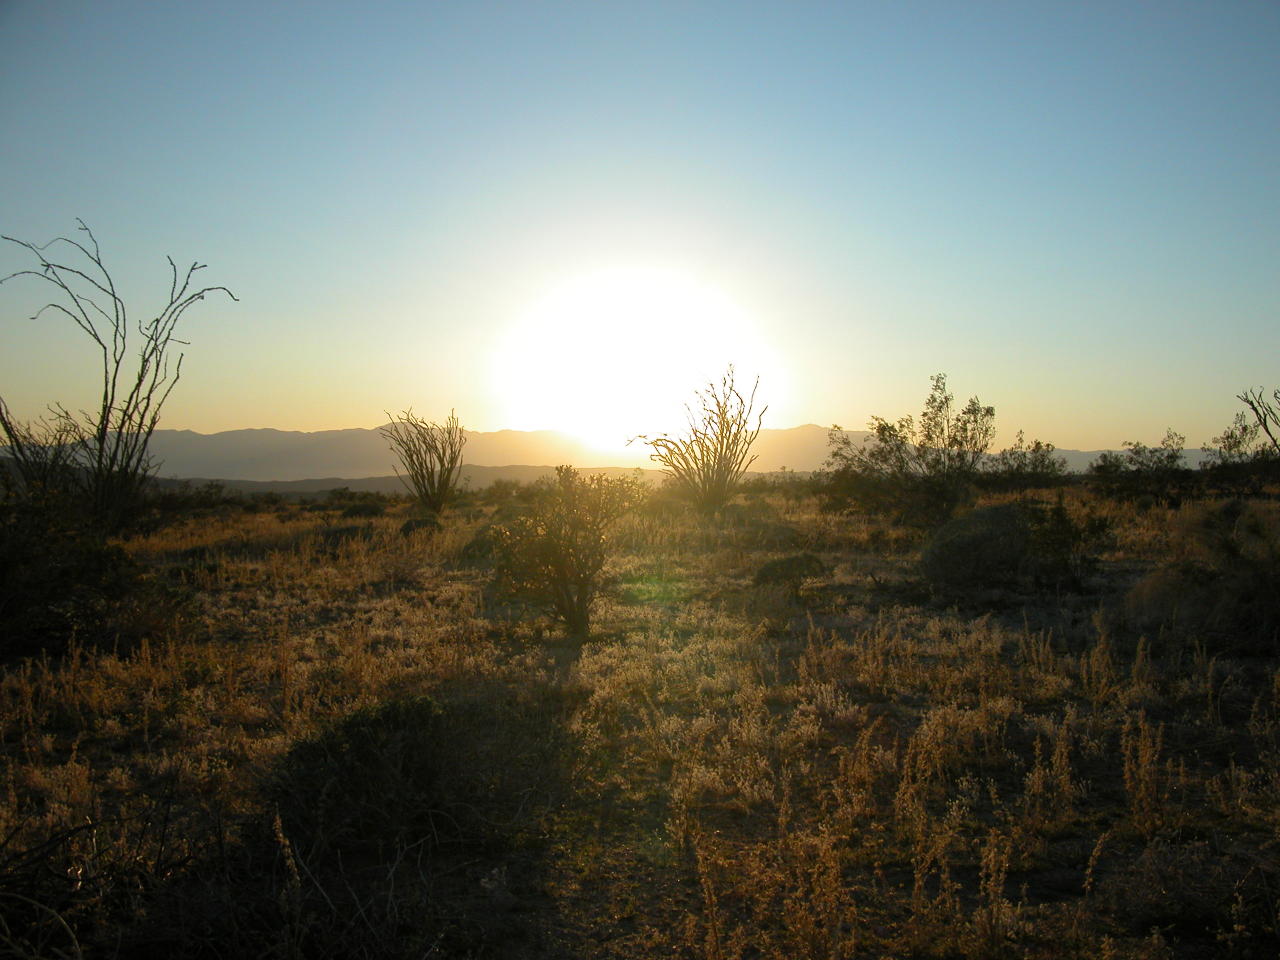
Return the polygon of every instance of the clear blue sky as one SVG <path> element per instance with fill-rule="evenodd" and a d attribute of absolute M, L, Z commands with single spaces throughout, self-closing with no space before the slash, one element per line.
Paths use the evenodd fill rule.
<path fill-rule="evenodd" d="M 595 332 L 534 307 L 598 271 L 659 268 L 715 293 L 739 318 L 688 342 L 707 371 L 735 360 L 771 405 L 766 426 L 813 423 L 862 427 L 870 415 L 918 413 L 930 374 L 948 372 L 960 398 L 975 394 L 996 407 L 1003 442 L 1020 427 L 1061 447 L 1115 447 L 1125 438 L 1154 442 L 1172 425 L 1195 447 L 1222 430 L 1245 386 L 1280 385 L 1280 5 L 1275 3 L 218 3 L 0 1 L 0 233 L 40 241 L 73 232 L 77 216 L 93 226 L 105 256 L 139 317 L 168 288 L 164 255 L 208 264 L 205 282 L 227 284 L 242 302 L 208 301 L 189 313 L 182 332 L 192 344 L 162 425 L 205 432 L 257 425 L 304 430 L 366 426 L 410 405 L 428 417 L 456 408 L 465 425 L 578 428 L 581 409 L 635 417 L 638 396 L 664 427 L 696 382 L 684 389 L 640 372 L 677 351 L 698 321 L 679 314 L 679 323 L 638 320 L 625 304 L 636 292 L 618 289 Z M 50 401 L 92 401 L 93 357 L 82 335 L 50 315 L 27 321 L 41 290 L 17 281 L 0 288 L 0 396 L 24 416 Z M 548 349 L 522 380 L 494 360 L 530 342 L 522 324 L 545 323 Z M 0 250 L 4 273 L 26 264 L 17 249 Z"/>

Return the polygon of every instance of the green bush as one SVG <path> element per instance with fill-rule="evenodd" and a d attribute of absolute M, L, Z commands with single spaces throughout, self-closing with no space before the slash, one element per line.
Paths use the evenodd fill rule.
<path fill-rule="evenodd" d="M 621 515 L 641 501 L 642 492 L 638 481 L 628 477 L 610 478 L 602 474 L 583 477 L 570 466 L 560 466 L 554 483 L 544 484 L 528 513 L 493 528 L 497 578 L 501 586 L 509 593 L 540 608 L 564 623 L 571 636 L 584 637 L 588 634 L 593 603 L 606 585 L 603 569 L 611 552 L 608 530 Z"/>

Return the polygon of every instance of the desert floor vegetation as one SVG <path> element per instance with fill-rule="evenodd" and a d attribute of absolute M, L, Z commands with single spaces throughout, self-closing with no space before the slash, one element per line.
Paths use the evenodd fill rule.
<path fill-rule="evenodd" d="M 860 512 L 832 513 L 794 481 L 775 491 L 760 483 L 712 516 L 656 492 L 610 527 L 604 585 L 584 640 L 493 587 L 494 531 L 521 510 L 519 497 L 492 504 L 464 497 L 434 525 L 412 526 L 407 500 L 354 511 L 346 501 L 212 505 L 170 512 L 154 529 L 111 545 L 133 566 L 126 586 L 145 601 L 114 611 L 108 629 L 81 616 L 56 621 L 66 635 L 51 654 L 11 647 L 0 676 L 0 954 L 22 957 L 679 957 L 698 958 L 1007 957 L 1274 957 L 1280 942 L 1280 660 L 1277 654 L 1280 506 L 1273 498 L 1143 505 L 1106 499 L 1083 484 L 1041 494 L 985 493 L 946 535 Z"/>

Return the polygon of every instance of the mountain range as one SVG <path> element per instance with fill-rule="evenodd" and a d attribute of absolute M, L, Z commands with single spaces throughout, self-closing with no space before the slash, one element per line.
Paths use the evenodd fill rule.
<path fill-rule="evenodd" d="M 393 478 L 399 462 L 378 428 L 308 432 L 250 428 L 203 435 L 192 431 L 157 429 L 149 446 L 162 478 L 213 479 L 228 481 L 281 482 L 344 479 Z M 614 454 L 598 451 L 567 434 L 554 431 L 503 430 L 494 432 L 466 432 L 464 477 L 471 474 L 473 485 L 482 486 L 498 475 L 531 480 L 559 464 L 571 464 L 589 470 L 612 468 L 626 471 L 653 466 L 641 442 Z M 804 472 L 820 468 L 827 453 L 827 429 L 812 424 L 789 429 L 761 430 L 751 451 L 757 458 L 751 469 L 770 472 L 785 468 Z"/>
<path fill-rule="evenodd" d="M 308 432 L 250 428 L 203 435 L 192 431 L 159 429 L 153 435 L 150 448 L 162 478 L 219 479 L 244 489 L 267 489 L 283 484 L 298 491 L 324 489 L 353 481 L 352 487 L 394 490 L 400 486 L 394 474 L 399 463 L 378 428 Z M 463 475 L 473 487 L 483 487 L 497 477 L 526 481 L 550 472 L 554 465 L 568 463 L 589 470 L 609 468 L 609 472 L 629 472 L 642 465 L 654 468 L 640 443 L 614 456 L 596 451 L 572 436 L 560 432 L 503 430 L 492 432 L 466 432 Z M 752 471 L 773 472 L 785 469 L 803 472 L 821 469 L 828 453 L 828 428 L 810 424 L 787 429 L 762 429 L 751 451 L 756 457 Z M 1102 451 L 1059 450 L 1071 471 L 1084 470 Z M 845 431 L 856 443 L 868 435 L 866 431 Z M 1187 460 L 1195 466 L 1200 451 L 1188 451 Z"/>

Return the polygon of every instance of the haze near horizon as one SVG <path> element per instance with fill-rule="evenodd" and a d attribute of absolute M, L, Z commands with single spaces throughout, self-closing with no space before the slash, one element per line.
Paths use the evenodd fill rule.
<path fill-rule="evenodd" d="M 1114 448 L 1127 438 L 1155 444 L 1170 426 L 1197 448 L 1229 423 L 1242 388 L 1275 384 L 1280 344 L 1280 125 L 1280 8 L 1265 5 L 999 4 L 388 4 L 56 5 L 18 0 L 0 7 L 0 180 L 7 188 L 0 233 L 40 243 L 90 224 L 136 321 L 157 308 L 169 283 L 165 256 L 208 264 L 200 279 L 232 288 L 241 302 L 206 300 L 182 322 L 186 361 L 160 426 L 209 433 L 252 426 L 304 431 L 376 426 L 399 409 L 441 419 L 453 408 L 471 431 L 559 429 L 600 450 L 619 450 L 630 435 L 679 429 L 694 391 L 735 363 L 741 388 L 758 379 L 768 428 L 916 415 L 933 373 L 945 371 L 954 394 L 995 405 L 1002 446 L 1019 430 L 1075 450 Z M 90 407 L 97 387 L 94 346 L 62 317 L 27 320 L 50 294 L 41 284 L 13 281 L 0 288 L 0 394 L 19 417 L 37 417 L 50 402 Z M 13 244 L 1 244 L 0 276 L 32 265 Z"/>

